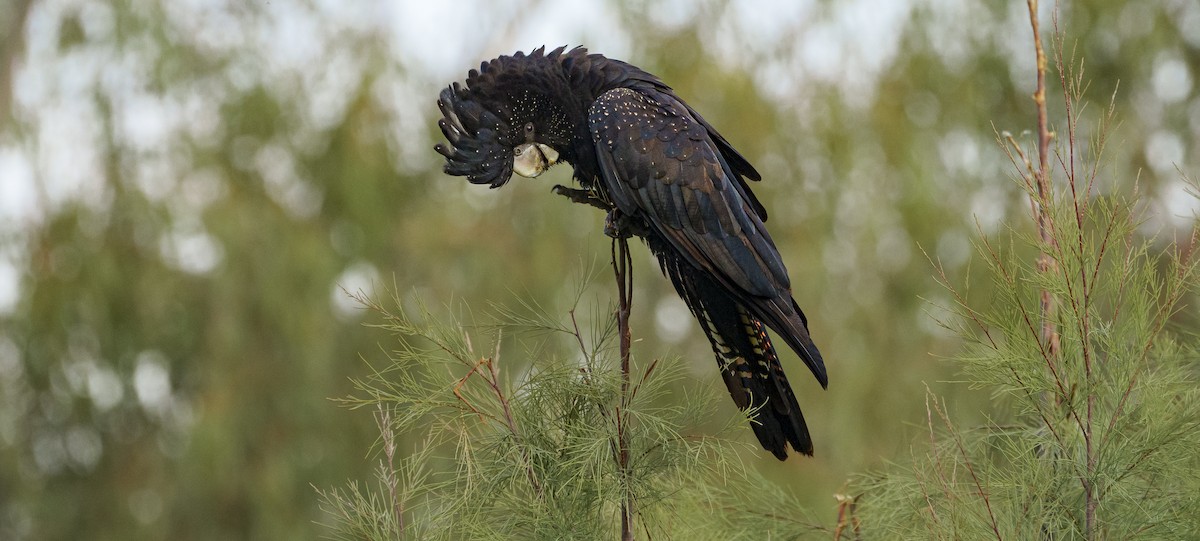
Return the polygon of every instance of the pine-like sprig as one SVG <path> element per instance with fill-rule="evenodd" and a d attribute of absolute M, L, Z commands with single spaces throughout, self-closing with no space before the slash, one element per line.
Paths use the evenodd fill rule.
<path fill-rule="evenodd" d="M 1189 297 L 1197 292 L 1196 236 L 1180 240 L 1145 235 L 1142 199 L 1135 182 L 1105 181 L 1102 172 L 1107 136 L 1115 124 L 1112 105 L 1099 116 L 1086 152 L 1076 141 L 1083 102 L 1083 65 L 1065 62 L 1061 37 L 1054 50 L 1067 114 L 1058 132 L 1066 136 L 1049 148 L 1050 128 L 1043 124 L 1033 150 L 1026 151 L 1011 135 L 996 134 L 1014 164 L 1017 182 L 1030 198 L 1036 233 L 1019 224 L 991 238 L 980 232 L 974 247 L 994 285 L 995 297 L 982 302 L 968 297 L 968 288 L 955 286 L 935 262 L 939 279 L 954 301 L 939 322 L 965 339 L 964 349 L 954 358 L 971 387 L 991 392 L 997 405 L 987 426 L 962 428 L 954 424 L 945 404 L 927 394 L 929 447 L 915 446 L 912 461 L 861 480 L 859 518 L 871 538 L 989 539 L 1191 539 L 1200 528 L 1200 383 L 1196 374 L 1197 338 L 1176 325 Z M 1043 72 L 1039 74 L 1040 116 L 1044 117 Z M 1029 4 L 1036 34 L 1036 1 Z M 1039 71 L 1046 70 L 1038 41 Z"/>
<path fill-rule="evenodd" d="M 627 397 L 621 401 L 622 384 L 612 309 L 594 309 L 578 317 L 579 300 L 559 318 L 528 302 L 514 302 L 515 308 L 495 307 L 489 325 L 469 325 L 457 320 L 441 321 L 419 302 L 411 318 L 394 294 L 388 307 L 360 293 L 356 299 L 379 317 L 377 327 L 397 338 L 383 366 L 368 377 L 354 382 L 357 392 L 342 401 L 348 407 L 374 411 L 382 434 L 376 450 L 380 464 L 375 485 L 356 483 L 320 492 L 334 537 L 345 539 L 590 539 L 618 537 L 621 501 L 631 494 L 636 509 L 636 537 L 706 539 L 759 539 L 762 532 L 819 531 L 791 498 L 745 467 L 738 458 L 741 447 L 719 435 L 743 428 L 747 417 L 735 416 L 714 436 L 687 432 L 715 415 L 715 402 L 724 392 L 713 387 L 692 393 L 673 394 L 669 384 L 683 375 L 676 360 L 635 361 Z M 618 415 L 624 423 L 631 458 L 623 474 L 616 458 Z M 501 342 L 507 351 L 523 350 L 528 358 L 501 361 Z M 737 518 L 753 517 L 756 528 L 749 530 Z M 401 449 L 399 441 L 420 441 L 416 447 Z"/>

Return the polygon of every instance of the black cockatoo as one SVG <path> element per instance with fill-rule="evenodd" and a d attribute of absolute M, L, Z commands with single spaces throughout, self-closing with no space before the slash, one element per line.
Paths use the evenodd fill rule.
<path fill-rule="evenodd" d="M 794 450 L 811 455 L 814 449 L 804 418 L 766 330 L 770 327 L 805 363 L 824 388 L 828 382 L 823 360 L 809 334 L 805 316 L 792 297 L 789 277 L 776 247 L 764 225 L 768 215 L 745 181 L 761 179 L 759 173 L 707 122 L 659 78 L 629 64 L 578 48 L 503 55 L 470 71 L 464 84 L 455 83 L 441 92 L 438 103 L 443 118 L 437 123 L 448 141 L 434 148 L 446 158 L 445 172 L 496 188 L 505 184 L 513 173 L 534 178 L 556 162 L 569 162 L 582 189 L 555 187 L 555 192 L 609 209 L 606 232 L 612 235 L 634 235 L 642 237 L 711 342 L 726 386 L 739 409 L 755 408 L 752 427 L 762 446 L 783 461 L 789 443 Z"/>

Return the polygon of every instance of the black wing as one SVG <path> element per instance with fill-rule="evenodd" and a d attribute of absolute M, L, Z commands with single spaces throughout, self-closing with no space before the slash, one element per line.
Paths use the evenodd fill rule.
<path fill-rule="evenodd" d="M 762 221 L 752 194 L 731 170 L 708 128 L 676 96 L 653 88 L 609 90 L 594 102 L 589 112 L 589 123 L 603 180 L 616 206 L 625 214 L 643 218 L 689 264 L 713 279 L 717 284 L 775 330 L 805 362 L 823 386 L 828 383 L 822 358 L 808 335 L 807 322 L 791 296 L 790 282 L 779 254 Z"/>

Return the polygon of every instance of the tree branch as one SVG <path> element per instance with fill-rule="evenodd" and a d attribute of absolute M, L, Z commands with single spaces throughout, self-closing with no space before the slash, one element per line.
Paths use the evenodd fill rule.
<path fill-rule="evenodd" d="M 631 257 L 629 252 L 627 238 L 617 237 L 612 240 L 612 264 L 617 284 L 619 301 L 617 313 L 621 367 L 621 396 L 616 417 L 618 437 L 618 465 L 624 492 L 621 503 L 621 541 L 633 541 L 633 522 L 635 511 L 633 494 L 630 485 L 630 455 L 627 410 L 630 398 L 630 357 L 631 337 L 629 325 L 629 317 L 632 301 L 632 286 Z"/>

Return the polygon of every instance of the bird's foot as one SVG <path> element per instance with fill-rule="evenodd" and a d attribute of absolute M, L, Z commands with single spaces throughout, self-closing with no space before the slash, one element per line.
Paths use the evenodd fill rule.
<path fill-rule="evenodd" d="M 611 204 L 596 196 L 592 190 L 570 188 L 560 185 L 556 185 L 552 187 L 552 193 L 563 196 L 575 203 L 586 204 L 604 210 L 612 210 Z"/>
<path fill-rule="evenodd" d="M 643 220 L 629 217 L 616 208 L 608 201 L 597 196 L 595 191 L 588 189 L 575 189 L 556 184 L 552 189 L 552 193 L 566 197 L 572 202 L 589 205 L 607 211 L 604 228 L 604 232 L 607 236 L 618 239 L 627 239 L 633 236 L 644 237 L 649 231 L 648 227 Z"/>
<path fill-rule="evenodd" d="M 606 216 L 604 230 L 605 235 L 615 239 L 627 239 L 633 236 L 646 237 L 649 231 L 649 229 L 643 220 L 633 218 L 614 208 L 609 211 Z"/>

